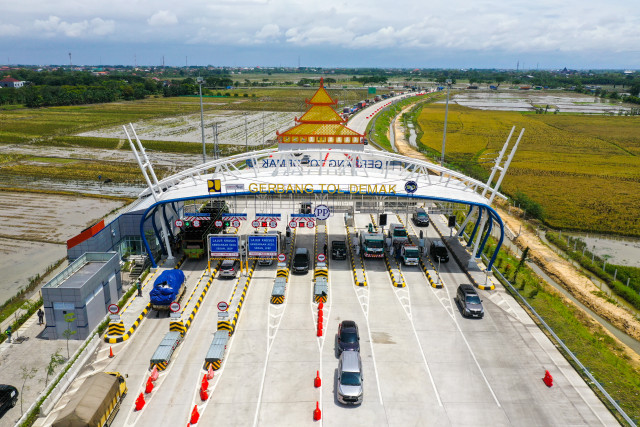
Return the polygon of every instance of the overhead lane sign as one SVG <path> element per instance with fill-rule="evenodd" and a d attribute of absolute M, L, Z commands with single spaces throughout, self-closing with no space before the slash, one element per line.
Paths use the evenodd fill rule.
<path fill-rule="evenodd" d="M 239 236 L 221 235 L 208 235 L 210 258 L 233 257 L 239 257 Z"/>
<path fill-rule="evenodd" d="M 248 247 L 248 257 L 276 257 L 278 254 L 278 236 L 274 234 L 269 234 L 265 235 L 247 235 Z"/>

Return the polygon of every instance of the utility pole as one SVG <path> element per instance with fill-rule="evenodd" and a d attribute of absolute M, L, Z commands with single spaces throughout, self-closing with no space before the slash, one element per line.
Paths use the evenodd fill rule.
<path fill-rule="evenodd" d="M 69 51 L 68 56 L 69 56 L 70 68 L 72 68 L 72 53 L 70 52 Z"/>
<path fill-rule="evenodd" d="M 443 134 L 443 138 L 441 154 L 441 160 L 440 162 L 441 166 L 445 166 L 444 165 L 445 150 L 446 138 L 447 123 L 448 115 L 449 92 L 452 82 L 451 78 L 446 80 L 447 88 L 446 106 L 445 113 L 445 117 Z"/>
<path fill-rule="evenodd" d="M 245 138 L 245 146 L 246 150 L 244 151 L 248 152 L 248 140 L 247 123 L 247 115 L 245 112 L 244 116 Z"/>
<path fill-rule="evenodd" d="M 197 77 L 197 82 L 199 86 L 200 105 L 201 119 L 201 134 L 202 138 L 203 154 L 203 164 L 206 163 L 206 155 L 205 140 L 204 129 L 203 112 L 202 89 L 203 80 L 205 80 L 201 77 Z"/>

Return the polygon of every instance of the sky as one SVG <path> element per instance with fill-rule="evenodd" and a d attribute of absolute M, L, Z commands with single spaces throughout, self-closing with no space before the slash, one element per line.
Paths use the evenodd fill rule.
<path fill-rule="evenodd" d="M 310 1 L 274 0 L 189 0 L 182 2 L 159 0 L 3 0 L 0 10 L 0 64 L 69 64 L 80 65 L 163 65 L 178 66 L 191 65 L 235 66 L 433 68 L 582 69 L 640 69 L 640 2 L 633 0 L 534 0 L 458 0 L 454 2 L 442 0 L 419 1 L 339 0 Z"/>

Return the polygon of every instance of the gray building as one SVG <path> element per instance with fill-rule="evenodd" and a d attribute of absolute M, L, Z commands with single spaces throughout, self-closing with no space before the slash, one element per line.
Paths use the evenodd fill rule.
<path fill-rule="evenodd" d="M 46 322 L 46 336 L 50 339 L 60 339 L 64 337 L 64 332 L 67 328 L 78 333 L 71 335 L 71 339 L 86 339 L 90 333 L 106 317 L 108 304 L 117 303 L 122 295 L 122 284 L 120 270 L 120 256 L 115 252 L 102 253 L 88 252 L 81 255 L 63 271 L 46 284 L 41 289 Z M 73 313 L 76 321 L 69 323 L 65 320 L 65 315 Z"/>

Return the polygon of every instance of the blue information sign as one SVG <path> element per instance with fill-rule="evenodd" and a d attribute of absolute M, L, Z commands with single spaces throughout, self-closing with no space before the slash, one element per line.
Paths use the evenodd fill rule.
<path fill-rule="evenodd" d="M 278 235 L 248 235 L 248 256 L 251 257 L 259 256 L 260 257 L 273 257 L 277 256 L 278 252 Z"/>
<path fill-rule="evenodd" d="M 217 235 L 209 235 L 209 243 L 210 253 L 211 257 L 239 257 L 239 236 Z"/>

